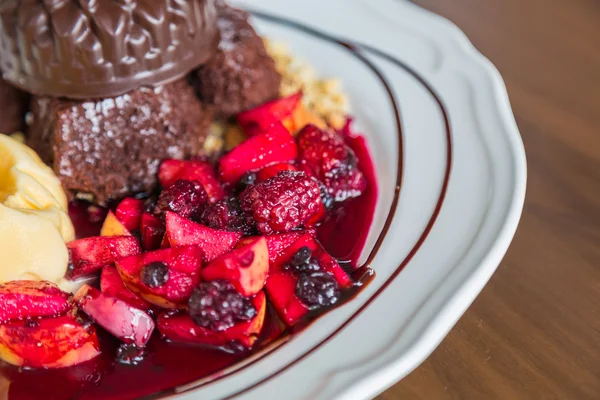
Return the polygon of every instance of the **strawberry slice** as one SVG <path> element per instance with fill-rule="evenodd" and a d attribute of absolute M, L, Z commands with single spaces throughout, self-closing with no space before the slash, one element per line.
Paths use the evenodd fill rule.
<path fill-rule="evenodd" d="M 174 247 L 195 245 L 201 249 L 203 254 L 203 261 L 209 262 L 232 249 L 242 236 L 242 232 L 236 232 L 213 229 L 184 218 L 172 212 L 167 212 L 166 217 L 166 235 L 171 246 Z"/>
<path fill-rule="evenodd" d="M 266 103 L 253 109 L 241 113 L 237 115 L 237 120 L 239 124 L 248 136 L 253 136 L 258 133 L 263 132 L 273 125 L 291 116 L 293 111 L 296 109 L 302 97 L 302 92 L 298 93 Z"/>
<path fill-rule="evenodd" d="M 140 229 L 141 220 L 144 204 L 143 200 L 132 198 L 126 198 L 120 202 L 115 211 L 115 215 L 118 220 L 123 224 L 128 231 L 131 231 Z"/>
<path fill-rule="evenodd" d="M 112 236 L 108 237 L 93 237 L 72 241 L 67 244 L 71 263 L 67 272 L 66 276 L 70 279 L 85 275 L 91 274 L 100 270 L 106 266 L 112 265 L 116 259 L 141 253 L 141 248 L 136 238 L 132 236 Z"/>
<path fill-rule="evenodd" d="M 259 171 L 256 176 L 257 182 L 261 182 L 275 176 L 282 171 L 298 171 L 298 168 L 292 164 L 288 163 L 278 163 L 280 164 L 275 164 L 264 168 Z"/>
<path fill-rule="evenodd" d="M 279 122 L 270 127 L 265 132 L 252 137 L 243 142 L 228 153 L 223 156 L 219 161 L 219 174 L 221 181 L 227 184 L 234 184 L 243 176 L 248 172 L 257 171 L 267 166 L 278 163 L 294 161 L 297 157 L 298 151 L 295 141 L 286 128 Z"/>

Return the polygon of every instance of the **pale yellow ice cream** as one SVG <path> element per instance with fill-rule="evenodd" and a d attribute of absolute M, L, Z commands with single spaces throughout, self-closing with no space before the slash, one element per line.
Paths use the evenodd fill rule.
<path fill-rule="evenodd" d="M 64 276 L 68 263 L 68 253 L 65 243 L 74 239 L 74 229 L 68 216 L 66 196 L 58 179 L 50 168 L 43 163 L 34 151 L 18 141 L 6 135 L 0 134 L 0 283 L 20 279 L 42 279 L 59 283 Z"/>

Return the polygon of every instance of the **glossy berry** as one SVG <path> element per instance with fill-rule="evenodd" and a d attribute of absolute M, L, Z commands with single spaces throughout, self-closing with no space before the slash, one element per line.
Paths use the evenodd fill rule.
<path fill-rule="evenodd" d="M 188 302 L 188 310 L 190 315 L 196 324 L 202 327 L 217 331 L 222 331 L 227 329 L 239 322 L 249 321 L 257 314 L 257 310 L 253 305 L 250 300 L 240 295 L 229 282 L 222 280 L 215 280 L 200 283 L 193 292 Z"/>
<path fill-rule="evenodd" d="M 132 344 L 121 344 L 117 349 L 115 360 L 119 363 L 127 365 L 137 365 L 143 361 L 146 355 L 145 349 L 136 346 Z"/>
<path fill-rule="evenodd" d="M 366 188 L 367 184 L 366 178 L 358 168 L 356 156 L 350 147 L 345 144 L 343 137 L 336 133 L 318 128 L 312 125 L 308 125 L 297 135 L 300 165 L 303 170 L 319 179 L 325 186 L 328 193 L 338 202 L 351 198 L 360 196 Z"/>
<path fill-rule="evenodd" d="M 154 288 L 160 287 L 164 285 L 168 280 L 169 276 L 169 271 L 168 267 L 165 263 L 161 262 L 151 262 L 143 267 L 140 274 L 141 279 L 143 283 L 149 287 Z"/>
<path fill-rule="evenodd" d="M 302 172 L 284 171 L 274 177 L 248 187 L 239 197 L 242 210 L 251 215 L 256 222 L 258 230 L 264 234 L 283 233 L 307 226 L 312 226 L 323 216 L 325 211 L 321 200 L 319 186 L 317 182 Z"/>
<path fill-rule="evenodd" d="M 155 213 L 160 214 L 167 211 L 175 212 L 185 218 L 191 219 L 195 219 L 199 218 L 208 200 L 208 196 L 202 185 L 198 181 L 179 180 L 164 190 L 160 195 L 157 201 L 155 209 Z"/>
<path fill-rule="evenodd" d="M 295 290 L 296 295 L 307 308 L 312 309 L 334 305 L 339 300 L 340 292 L 338 284 L 332 275 L 325 272 L 311 272 L 301 274 L 298 278 Z"/>
<path fill-rule="evenodd" d="M 320 265 L 316 261 L 312 259 L 312 251 L 308 246 L 303 246 L 296 252 L 284 266 L 284 269 L 294 272 L 295 274 L 299 274 L 307 272 L 315 272 L 321 269 Z"/>
<path fill-rule="evenodd" d="M 238 201 L 234 198 L 220 200 L 214 204 L 206 207 L 201 218 L 201 222 L 210 228 L 231 231 L 237 231 L 242 232 L 246 235 L 252 235 L 255 231 L 255 224 L 252 216 L 243 212 Z"/>

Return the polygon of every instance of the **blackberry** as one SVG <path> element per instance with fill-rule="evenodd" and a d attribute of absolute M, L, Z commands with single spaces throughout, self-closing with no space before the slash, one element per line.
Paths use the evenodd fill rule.
<path fill-rule="evenodd" d="M 257 315 L 257 311 L 250 300 L 240 295 L 229 282 L 222 280 L 215 280 L 208 282 L 203 282 L 198 285 L 193 292 L 188 302 L 188 310 L 191 317 L 197 325 L 216 331 L 222 331 L 227 329 L 239 322 L 248 321 Z"/>
<path fill-rule="evenodd" d="M 299 275 L 295 290 L 295 294 L 306 307 L 310 309 L 314 309 L 333 305 L 339 300 L 340 292 L 338 284 L 334 277 L 330 274 L 325 272 L 306 272 Z"/>
<path fill-rule="evenodd" d="M 255 233 L 256 229 L 254 221 L 251 216 L 241 210 L 239 202 L 234 198 L 220 200 L 214 204 L 207 207 L 204 211 L 201 218 L 202 223 L 214 229 L 217 229 L 231 231 L 238 231 L 242 232 L 246 235 L 251 235 Z"/>
<path fill-rule="evenodd" d="M 200 216 L 208 200 L 208 196 L 202 185 L 197 181 L 179 180 L 164 190 L 159 197 L 154 212 L 159 215 L 167 211 L 175 212 L 185 218 L 192 219 L 198 219 Z"/>
<path fill-rule="evenodd" d="M 151 262 L 143 267 L 140 274 L 141 279 L 143 283 L 149 287 L 154 288 L 160 287 L 164 285 L 168 280 L 169 276 L 169 271 L 168 267 L 165 263 L 161 262 Z"/>
<path fill-rule="evenodd" d="M 284 265 L 284 269 L 291 271 L 297 274 L 308 272 L 315 272 L 321 269 L 320 265 L 316 261 L 312 259 L 312 251 L 308 246 L 303 246 L 291 257 L 287 264 Z"/>

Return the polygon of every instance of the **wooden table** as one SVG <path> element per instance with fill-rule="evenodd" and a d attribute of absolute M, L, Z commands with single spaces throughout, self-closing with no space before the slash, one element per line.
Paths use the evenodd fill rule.
<path fill-rule="evenodd" d="M 463 29 L 478 49 L 496 65 L 504 77 L 526 149 L 528 161 L 528 185 L 524 213 L 514 241 L 495 275 L 472 306 L 441 345 L 425 363 L 405 379 L 380 396 L 378 400 L 508 399 L 600 399 L 600 0 L 414 0 L 418 4 L 450 19 Z"/>

